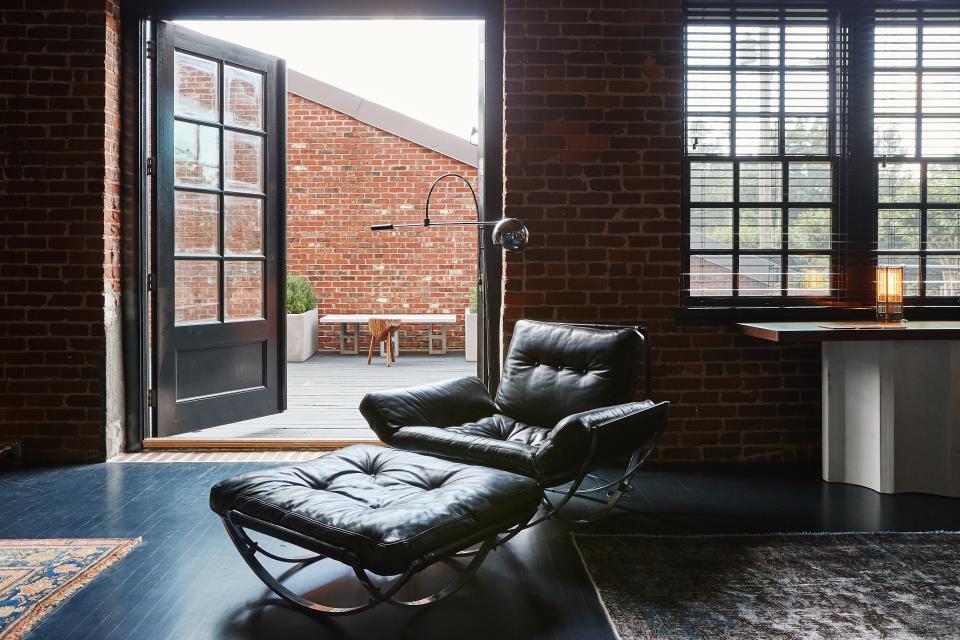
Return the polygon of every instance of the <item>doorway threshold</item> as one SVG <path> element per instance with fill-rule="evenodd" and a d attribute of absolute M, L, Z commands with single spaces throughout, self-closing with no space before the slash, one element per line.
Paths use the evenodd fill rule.
<path fill-rule="evenodd" d="M 311 450 L 333 450 L 356 444 L 382 444 L 380 440 L 375 438 L 339 439 L 290 439 L 268 438 L 190 438 L 168 437 L 166 438 L 145 438 L 143 444 L 144 450 L 205 450 L 228 451 L 257 451 L 290 450 L 300 451 Z"/>

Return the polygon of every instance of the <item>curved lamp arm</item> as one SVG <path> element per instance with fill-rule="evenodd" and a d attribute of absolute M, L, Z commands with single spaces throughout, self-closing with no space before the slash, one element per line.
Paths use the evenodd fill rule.
<path fill-rule="evenodd" d="M 478 199 L 475 191 L 468 179 L 458 173 L 447 173 L 436 178 L 429 188 L 425 203 L 424 218 L 422 224 L 403 224 L 383 223 L 370 226 L 371 231 L 382 231 L 400 228 L 442 226 L 476 226 L 478 230 L 479 249 L 483 249 L 483 236 L 481 232 L 483 227 L 494 226 L 493 237 L 494 243 L 501 246 L 508 251 L 523 251 L 529 239 L 529 233 L 525 225 L 519 220 L 515 218 L 504 218 L 494 221 L 480 221 L 480 212 Z M 467 186 L 472 198 L 477 216 L 476 220 L 463 220 L 436 222 L 431 221 L 429 214 L 430 202 L 435 189 L 440 182 L 447 178 L 455 178 L 460 180 Z"/>

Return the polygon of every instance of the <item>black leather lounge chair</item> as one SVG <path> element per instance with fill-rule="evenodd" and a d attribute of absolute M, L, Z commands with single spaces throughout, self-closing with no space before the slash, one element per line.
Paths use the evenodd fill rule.
<path fill-rule="evenodd" d="M 656 444 L 665 427 L 668 403 L 651 401 L 650 345 L 646 332 L 640 328 L 519 321 L 515 328 L 496 396 L 491 398 L 479 379 L 472 377 L 415 387 L 367 394 L 359 409 L 387 448 L 365 445 L 351 446 L 306 464 L 253 472 L 218 483 L 211 490 L 211 508 L 220 515 L 230 536 L 248 565 L 274 593 L 301 609 L 331 615 L 353 614 L 384 602 L 400 606 L 428 605 L 452 594 L 477 570 L 488 552 L 527 528 L 555 516 L 577 525 L 591 522 L 612 510 Z M 371 596 L 366 603 L 346 608 L 328 607 L 306 599 L 288 589 L 262 565 L 257 555 L 305 566 L 326 557 L 349 565 Z M 433 563 L 454 557 L 472 558 L 455 581 L 432 596 L 413 601 L 400 600 L 397 593 L 414 574 Z M 606 492 L 607 502 L 586 520 L 569 520 L 561 510 L 575 495 Z M 251 529 L 315 553 L 307 558 L 283 558 L 264 549 L 246 534 Z M 615 481 L 585 483 L 589 473 L 600 466 L 629 456 L 626 469 Z M 645 400 L 633 401 L 641 360 L 645 382 Z M 398 577 L 387 586 L 376 585 L 367 572 Z"/>

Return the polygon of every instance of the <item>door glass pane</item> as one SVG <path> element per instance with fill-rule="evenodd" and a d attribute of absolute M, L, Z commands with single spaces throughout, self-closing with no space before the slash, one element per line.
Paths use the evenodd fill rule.
<path fill-rule="evenodd" d="M 229 321 L 256 319 L 263 318 L 263 263 L 259 261 L 235 261 L 227 260 L 225 264 L 225 319 Z"/>
<path fill-rule="evenodd" d="M 216 322 L 218 318 L 218 265 L 217 261 L 183 260 L 175 260 L 175 321 L 177 325 L 208 322 Z"/>
<path fill-rule="evenodd" d="M 225 250 L 227 255 L 263 255 L 263 201 L 258 198 L 231 196 L 225 196 Z"/>
<path fill-rule="evenodd" d="M 175 184 L 182 185 L 215 188 L 219 187 L 219 130 L 214 127 L 202 126 L 187 122 L 176 121 L 174 132 L 174 140 Z"/>
<path fill-rule="evenodd" d="M 239 133 L 232 131 L 225 131 L 225 189 L 230 190 L 263 193 L 263 139 L 259 136 Z"/>
<path fill-rule="evenodd" d="M 219 71 L 217 62 L 186 54 L 178 51 L 175 55 L 175 64 L 174 81 L 175 85 L 174 104 L 175 115 L 213 121 L 218 121 L 219 103 Z"/>
<path fill-rule="evenodd" d="M 218 255 L 218 195 L 212 194 L 177 191 L 175 198 L 175 212 L 174 216 L 175 232 L 175 254 L 195 254 Z"/>
<path fill-rule="evenodd" d="M 225 105 L 224 120 L 226 125 L 239 126 L 249 128 L 262 129 L 263 117 L 263 76 L 259 73 L 225 65 Z"/>

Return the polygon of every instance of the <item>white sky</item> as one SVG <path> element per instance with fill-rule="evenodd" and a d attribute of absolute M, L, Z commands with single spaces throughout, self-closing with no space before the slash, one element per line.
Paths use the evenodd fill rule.
<path fill-rule="evenodd" d="M 400 112 L 466 139 L 478 121 L 479 40 L 481 23 L 476 21 L 420 20 L 329 20 L 325 21 L 177 21 L 189 29 L 275 55 L 286 60 L 288 67 Z"/>

